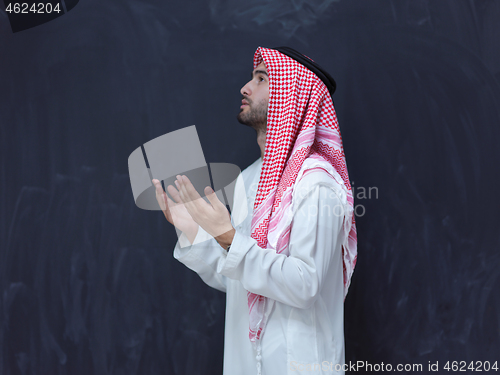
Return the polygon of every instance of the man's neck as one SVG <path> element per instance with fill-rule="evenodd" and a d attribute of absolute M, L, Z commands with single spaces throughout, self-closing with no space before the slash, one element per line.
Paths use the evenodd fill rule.
<path fill-rule="evenodd" d="M 266 132 L 264 131 L 257 131 L 257 142 L 261 150 L 261 159 L 263 159 L 264 155 L 266 139 Z"/>

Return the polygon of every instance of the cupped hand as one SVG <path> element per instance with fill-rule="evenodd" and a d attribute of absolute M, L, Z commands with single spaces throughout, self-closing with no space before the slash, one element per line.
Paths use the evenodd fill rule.
<path fill-rule="evenodd" d="M 231 218 L 229 212 L 226 207 L 218 198 L 213 189 L 207 186 L 204 192 L 210 203 L 207 203 L 198 193 L 188 178 L 185 176 L 178 175 L 175 183 L 178 189 L 179 196 L 193 220 L 197 223 L 208 233 L 218 240 L 218 237 L 228 233 L 234 233 L 234 229 L 231 222 Z"/>
<path fill-rule="evenodd" d="M 189 213 L 178 192 L 172 185 L 167 186 L 167 189 L 172 198 L 171 200 L 163 189 L 159 180 L 153 179 L 152 181 L 155 187 L 156 198 L 165 217 L 168 221 L 185 234 L 191 243 L 193 242 L 198 230 L 199 226 L 193 219 Z"/>

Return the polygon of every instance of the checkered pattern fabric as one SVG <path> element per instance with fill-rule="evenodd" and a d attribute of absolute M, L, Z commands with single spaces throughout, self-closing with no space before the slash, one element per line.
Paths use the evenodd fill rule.
<path fill-rule="evenodd" d="M 344 278 L 344 298 L 347 292 L 357 257 L 357 242 L 356 229 L 353 211 L 353 197 L 347 170 L 340 131 L 332 99 L 325 84 L 311 71 L 293 59 L 275 50 L 259 47 L 255 53 L 253 63 L 255 68 L 264 60 L 269 78 L 269 99 L 265 151 L 260 179 L 254 206 L 251 235 L 261 248 L 270 249 L 288 255 L 288 245 L 291 227 L 291 219 L 290 210 L 294 185 L 307 173 L 303 167 L 309 165 L 309 170 L 321 168 L 343 186 L 346 192 L 348 205 L 344 218 L 345 241 L 342 247 Z M 270 311 L 274 301 L 262 296 L 248 292 L 248 302 L 250 322 L 249 333 L 250 340 L 254 343 L 260 339 L 267 321 L 266 311 Z"/>

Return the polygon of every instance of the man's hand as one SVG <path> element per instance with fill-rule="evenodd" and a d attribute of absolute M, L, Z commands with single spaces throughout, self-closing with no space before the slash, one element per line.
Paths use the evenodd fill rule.
<path fill-rule="evenodd" d="M 208 185 L 205 189 L 204 192 L 210 203 L 209 205 L 198 193 L 190 181 L 187 177 L 178 175 L 175 183 L 179 191 L 179 196 L 188 212 L 194 221 L 201 226 L 204 230 L 215 238 L 224 249 L 231 244 L 235 231 L 231 223 L 231 217 L 226 207 L 217 197 L 214 191 Z"/>
<path fill-rule="evenodd" d="M 168 193 L 172 196 L 174 200 L 170 199 L 163 189 L 159 180 L 153 179 L 152 181 L 156 189 L 156 198 L 167 220 L 177 228 L 184 233 L 192 244 L 198 231 L 199 226 L 193 219 L 187 210 L 179 195 L 179 192 L 171 185 L 167 186 Z"/>

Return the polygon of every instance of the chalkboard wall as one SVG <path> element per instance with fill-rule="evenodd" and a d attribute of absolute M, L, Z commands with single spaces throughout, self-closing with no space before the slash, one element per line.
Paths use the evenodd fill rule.
<path fill-rule="evenodd" d="M 452 361 L 500 361 L 500 229 L 499 174 L 500 146 L 500 1 L 490 0 L 277 0 L 237 1 L 81 0 L 71 12 L 45 24 L 13 34 L 2 7 L 0 19 L 0 374 L 46 374 L 91 375 L 222 374 L 225 295 L 206 286 L 199 277 L 172 258 L 176 234 L 160 212 L 142 211 L 135 206 L 128 176 L 127 158 L 134 149 L 157 136 L 195 124 L 208 162 L 231 162 L 243 169 L 260 157 L 254 131 L 236 122 L 242 85 L 249 79 L 255 48 L 288 45 L 313 58 L 336 78 L 338 89 L 334 96 L 351 179 L 356 193 L 359 257 L 345 306 L 346 362 L 363 361 L 373 364 L 423 364 L 423 373 L 429 373 L 428 363 Z"/>

